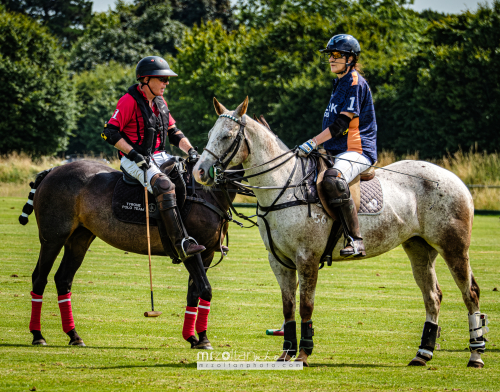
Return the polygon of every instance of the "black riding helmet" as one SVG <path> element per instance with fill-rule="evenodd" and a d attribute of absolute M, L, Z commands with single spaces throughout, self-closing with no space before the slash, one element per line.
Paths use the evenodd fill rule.
<path fill-rule="evenodd" d="M 144 58 L 139 61 L 136 67 L 136 76 L 137 80 L 144 77 L 148 76 L 153 77 L 170 76 L 174 77 L 178 75 L 172 71 L 168 64 L 166 60 L 161 57 L 157 56 L 149 56 Z"/>
<path fill-rule="evenodd" d="M 348 66 L 354 66 L 358 60 L 361 52 L 360 44 L 352 35 L 344 34 L 339 34 L 332 37 L 329 41 L 325 49 L 320 50 L 321 53 L 339 52 L 345 55 L 347 60 L 352 56 L 354 60 L 349 63 L 346 61 L 346 71 Z"/>

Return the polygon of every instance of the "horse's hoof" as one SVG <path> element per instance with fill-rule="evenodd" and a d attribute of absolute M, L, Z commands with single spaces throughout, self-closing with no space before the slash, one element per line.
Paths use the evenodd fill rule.
<path fill-rule="evenodd" d="M 295 360 L 294 362 L 301 362 L 303 363 L 303 367 L 309 367 L 309 365 L 307 361 L 308 357 L 308 356 L 302 349 L 299 353 L 299 355 Z"/>
<path fill-rule="evenodd" d="M 213 347 L 212 347 L 210 342 L 202 342 L 192 347 L 192 349 L 210 350 L 213 350 Z"/>
<path fill-rule="evenodd" d="M 418 358 L 414 358 L 408 365 L 409 366 L 426 366 L 426 362 L 422 359 Z"/>
<path fill-rule="evenodd" d="M 297 358 L 294 362 L 301 362 L 303 363 L 303 367 L 309 367 L 309 365 L 306 359 Z"/>
<path fill-rule="evenodd" d="M 484 363 L 481 361 L 469 361 L 467 367 L 478 368 L 482 368 L 484 367 Z"/>
<path fill-rule="evenodd" d="M 32 341 L 32 345 L 45 346 L 47 346 L 47 344 L 45 340 L 46 339 L 37 339 Z"/>
<path fill-rule="evenodd" d="M 84 347 L 86 346 L 82 339 L 77 339 L 79 340 L 70 341 L 68 344 L 68 345 L 75 346 L 79 346 Z"/>

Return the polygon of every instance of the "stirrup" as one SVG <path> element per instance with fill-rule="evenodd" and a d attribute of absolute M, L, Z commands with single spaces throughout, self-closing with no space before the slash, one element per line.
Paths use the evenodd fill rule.
<path fill-rule="evenodd" d="M 355 257 L 361 255 L 361 256 L 365 256 L 366 254 L 365 252 L 361 252 L 357 245 L 355 241 L 351 236 L 347 235 L 347 244 L 345 244 L 344 248 L 340 250 L 340 255 L 347 258 L 351 257 Z M 342 251 L 349 246 L 351 246 L 353 249 L 354 253 L 345 255 L 342 255 Z"/>
<path fill-rule="evenodd" d="M 192 237 L 188 236 L 188 237 L 183 238 L 181 242 L 181 248 L 184 255 L 184 259 L 185 259 L 194 255 L 187 255 L 185 250 L 184 247 L 184 243 L 187 241 L 191 241 L 195 243 L 193 244 L 199 245 L 196 240 Z"/>

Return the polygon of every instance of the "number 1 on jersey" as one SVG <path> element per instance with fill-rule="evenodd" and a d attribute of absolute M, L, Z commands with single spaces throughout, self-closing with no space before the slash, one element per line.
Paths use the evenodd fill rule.
<path fill-rule="evenodd" d="M 348 110 L 354 110 L 354 107 L 355 97 L 351 97 L 350 100 L 351 100 L 350 105 L 347 109 Z"/>

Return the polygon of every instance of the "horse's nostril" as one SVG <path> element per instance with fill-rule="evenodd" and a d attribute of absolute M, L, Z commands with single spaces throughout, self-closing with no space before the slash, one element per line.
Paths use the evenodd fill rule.
<path fill-rule="evenodd" d="M 205 173 L 204 169 L 200 169 L 199 172 L 200 176 L 203 176 Z"/>

